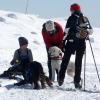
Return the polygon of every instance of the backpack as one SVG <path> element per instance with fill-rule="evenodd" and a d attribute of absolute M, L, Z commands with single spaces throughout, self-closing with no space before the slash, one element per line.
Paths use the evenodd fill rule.
<path fill-rule="evenodd" d="M 82 39 L 86 39 L 88 35 L 88 30 L 86 29 L 90 29 L 91 26 L 90 25 L 88 18 L 82 15 L 79 17 L 78 24 L 79 26 L 78 27 L 79 31 L 76 35 L 77 38 Z"/>

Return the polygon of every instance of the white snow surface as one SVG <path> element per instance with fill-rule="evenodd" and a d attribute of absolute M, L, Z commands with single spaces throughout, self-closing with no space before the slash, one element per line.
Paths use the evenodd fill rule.
<path fill-rule="evenodd" d="M 38 17 L 40 16 L 32 15 L 27 15 L 19 13 L 4 11 L 0 11 L 0 74 L 11 66 L 9 63 L 11 60 L 13 56 L 14 51 L 18 48 L 19 48 L 18 39 L 18 37 L 22 36 L 26 37 L 29 41 L 29 47 L 32 51 L 34 60 L 41 62 L 45 72 L 47 76 L 48 74 L 47 59 L 47 55 L 43 39 L 41 34 L 42 24 L 49 19 L 45 19 Z M 64 84 L 60 87 L 63 89 L 58 89 L 58 85 L 56 80 L 54 83 L 53 89 L 48 87 L 45 89 L 37 90 L 33 90 L 32 87 L 33 86 L 27 85 L 20 87 L 13 87 L 13 85 L 12 84 L 16 82 L 16 80 L 2 79 L 0 79 L 0 84 L 2 85 L 0 88 L 0 100 L 100 100 L 100 93 L 90 93 L 79 91 L 65 91 L 66 88 L 71 88 L 75 89 L 74 88 L 73 82 L 72 84 L 73 78 L 69 77 L 66 73 L 65 81 L 64 79 Z M 87 43 L 86 54 L 86 89 L 88 90 L 93 90 L 91 91 L 99 90 L 100 92 L 100 84 L 98 79 L 96 70 L 93 59 L 90 47 L 89 41 L 87 39 L 86 45 Z M 91 43 L 97 66 L 99 74 L 100 74 L 100 28 L 94 28 L 93 27 L 94 31 L 93 35 L 90 36 L 91 40 Z M 51 19 L 58 22 L 62 25 L 63 29 L 64 29 L 66 22 L 67 21 L 63 18 L 54 18 L 56 19 Z M 83 79 L 84 73 L 83 69 L 84 67 L 84 58 L 83 60 L 82 77 Z M 71 60 L 74 61 L 74 56 L 72 56 Z"/>

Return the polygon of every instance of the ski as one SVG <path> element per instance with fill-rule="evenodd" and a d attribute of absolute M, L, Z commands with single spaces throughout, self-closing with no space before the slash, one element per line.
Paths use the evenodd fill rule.
<path fill-rule="evenodd" d="M 89 90 L 79 89 L 67 88 L 64 90 L 68 91 L 72 91 L 77 92 L 77 91 L 89 93 L 100 93 L 100 90 Z"/>
<path fill-rule="evenodd" d="M 82 92 L 93 93 L 100 93 L 100 90 L 85 90 L 81 89 Z"/>
<path fill-rule="evenodd" d="M 58 87 L 57 85 L 57 89 L 60 90 L 65 91 L 78 92 L 79 91 L 80 92 L 93 93 L 100 93 L 100 90 L 86 90 L 82 89 L 70 88 L 66 88 Z"/>

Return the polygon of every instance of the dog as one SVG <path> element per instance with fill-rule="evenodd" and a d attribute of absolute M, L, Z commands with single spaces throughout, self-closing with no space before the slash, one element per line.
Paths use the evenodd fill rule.
<path fill-rule="evenodd" d="M 55 71 L 58 71 L 57 75 L 59 72 L 62 61 L 63 55 L 64 55 L 60 48 L 56 47 L 58 46 L 54 46 L 49 48 L 49 53 L 51 60 L 52 74 L 52 81 L 56 80 L 55 79 Z M 70 61 L 67 67 L 67 75 L 71 76 L 69 77 L 74 77 L 75 71 L 75 66 L 74 62 Z"/>
<path fill-rule="evenodd" d="M 51 86 L 53 85 L 51 81 L 45 74 L 43 70 L 42 64 L 36 61 L 32 61 L 32 63 L 31 61 L 27 67 L 26 72 L 25 70 L 25 75 L 23 75 L 24 79 L 25 80 L 20 81 L 19 83 L 15 83 L 16 87 L 17 86 L 23 85 L 29 83 L 33 86 L 33 89 L 41 89 L 42 87 L 42 89 L 46 88 L 46 83 L 49 87 L 53 87 Z M 41 85 L 39 83 L 40 81 Z"/>
<path fill-rule="evenodd" d="M 56 46 L 52 46 L 54 47 L 50 47 L 48 53 L 49 51 L 49 55 L 51 59 L 51 63 L 52 75 L 52 79 L 51 79 L 54 83 L 55 79 L 55 71 L 57 74 L 57 80 L 58 78 L 58 74 L 60 70 L 60 66 L 62 61 L 63 53 L 61 49 Z"/>

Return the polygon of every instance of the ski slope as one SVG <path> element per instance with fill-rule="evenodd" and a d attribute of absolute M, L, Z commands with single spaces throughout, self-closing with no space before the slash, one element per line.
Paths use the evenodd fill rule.
<path fill-rule="evenodd" d="M 19 48 L 18 39 L 18 37 L 22 36 L 26 37 L 29 41 L 29 47 L 32 51 L 33 55 L 33 59 L 42 63 L 46 75 L 48 75 L 47 60 L 47 56 L 45 47 L 43 39 L 41 34 L 42 24 L 49 19 L 43 19 L 36 15 L 27 15 L 19 13 L 4 11 L 0 11 L 0 73 L 1 73 L 12 65 L 9 64 L 13 56 L 14 51 L 18 48 Z M 26 85 L 21 87 L 15 87 L 11 84 L 16 83 L 16 80 L 14 80 L 0 79 L 0 84 L 2 85 L 0 88 L 0 100 L 100 100 L 100 93 L 90 93 L 79 91 L 66 91 L 66 88 L 73 88 L 74 90 L 74 86 L 73 83 L 70 83 L 74 80 L 66 74 L 66 77 L 64 83 L 61 87 L 61 89 L 60 90 L 57 83 L 55 80 L 53 88 L 46 87 L 48 88 L 44 89 L 38 90 L 33 90 L 31 86 L 30 85 Z M 88 41 L 85 43 L 87 44 L 86 53 L 86 89 L 88 90 L 97 91 L 95 90 L 100 90 L 100 84 L 98 79 L 97 74 L 91 52 L 90 46 Z M 94 28 L 94 32 L 93 35 L 90 36 L 93 50 L 99 73 L 100 75 L 100 32 L 100 28 Z M 63 18 L 54 18 L 56 19 L 51 19 L 58 22 L 64 27 L 66 23 L 65 19 Z M 84 74 L 83 69 L 82 70 L 82 79 Z M 70 59 L 74 61 L 74 56 Z M 83 61 L 84 63 L 84 58 Z"/>

